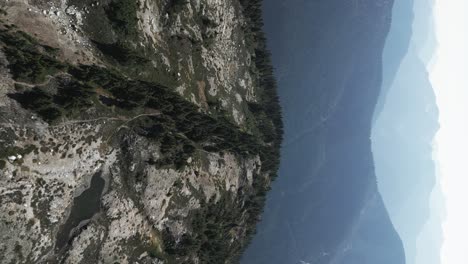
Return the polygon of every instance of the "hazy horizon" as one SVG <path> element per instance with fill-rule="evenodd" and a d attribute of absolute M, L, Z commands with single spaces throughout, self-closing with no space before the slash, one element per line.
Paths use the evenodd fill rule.
<path fill-rule="evenodd" d="M 429 79 L 429 69 L 437 48 L 433 16 L 433 0 L 419 0 L 411 1 L 397 0 L 394 5 L 392 26 L 386 44 L 384 55 L 384 79 L 383 88 L 373 127 L 373 150 L 377 177 L 379 181 L 379 188 L 392 221 L 404 244 L 407 264 L 440 264 L 439 253 L 442 241 L 441 228 L 443 198 L 440 194 L 440 188 L 436 166 L 432 156 L 432 142 L 439 127 L 437 106 L 434 92 Z M 402 56 L 401 61 L 397 60 L 398 56 Z"/>
<path fill-rule="evenodd" d="M 468 229 L 465 225 L 468 221 L 468 215 L 465 211 L 465 202 L 468 197 L 466 189 L 468 182 L 466 178 L 467 170 L 465 156 L 462 151 L 468 147 L 466 136 L 468 132 L 468 126 L 463 122 L 468 112 L 468 107 L 466 103 L 468 99 L 468 79 L 465 72 L 468 67 L 468 38 L 465 26 L 468 22 L 465 12 L 468 7 L 468 3 L 464 0 L 437 0 L 435 7 L 436 33 L 439 44 L 437 50 L 437 56 L 430 74 L 436 95 L 438 105 L 440 109 L 440 116 L 439 120 L 441 127 L 436 136 L 435 143 L 437 148 L 434 154 L 440 168 L 442 192 L 446 198 L 446 207 L 447 211 L 446 218 L 443 224 L 443 232 L 444 238 L 441 253 L 441 262 L 445 264 L 459 264 L 466 263 L 468 255 L 464 241 L 468 235 Z"/>
<path fill-rule="evenodd" d="M 374 125 L 374 156 L 376 160 L 377 177 L 391 177 L 389 167 L 382 171 L 382 159 L 387 159 L 391 153 L 398 153 L 411 159 L 415 158 L 414 154 L 405 153 L 409 148 L 414 147 L 414 140 L 408 132 L 406 125 L 398 124 L 402 118 L 410 120 L 408 114 L 413 115 L 414 111 L 408 112 L 400 108 L 404 105 L 403 98 L 405 89 L 418 89 L 423 84 L 417 81 L 414 65 L 410 67 L 411 61 L 417 59 L 423 62 L 427 76 L 435 96 L 435 101 L 438 112 L 437 118 L 438 127 L 430 144 L 431 152 L 426 149 L 434 167 L 426 172 L 422 179 L 428 180 L 433 173 L 432 189 L 427 201 L 429 214 L 425 216 L 417 215 L 419 211 L 414 208 L 403 209 L 404 215 L 398 214 L 395 208 L 416 205 L 408 201 L 395 204 L 396 189 L 387 183 L 389 179 L 379 179 L 379 187 L 393 223 L 404 243 L 406 251 L 415 258 L 407 260 L 407 264 L 427 264 L 431 263 L 462 264 L 468 257 L 462 241 L 468 236 L 468 231 L 465 224 L 468 220 L 468 216 L 464 211 L 463 204 L 467 197 L 465 187 L 468 181 L 464 179 L 467 169 L 461 151 L 468 146 L 468 141 L 464 137 L 468 132 L 468 127 L 461 122 L 468 112 L 466 104 L 468 97 L 468 80 L 464 71 L 467 67 L 467 55 L 468 38 L 463 26 L 468 23 L 463 11 L 468 7 L 468 2 L 461 0 L 443 0 L 433 1 L 432 21 L 416 6 L 426 0 L 415 0 L 413 29 L 408 51 L 405 55 L 392 82 L 388 95 L 384 94 L 386 100 L 382 111 Z M 392 129 L 402 130 L 411 141 L 410 145 L 392 146 L 384 143 L 382 133 L 391 133 Z M 414 221 L 414 217 L 425 219 L 425 223 L 418 232 L 415 248 L 408 244 L 415 243 L 408 240 L 409 222 Z M 424 129 L 423 125 L 417 123 L 431 117 L 427 114 L 412 118 L 414 128 Z M 415 164 L 410 167 L 400 167 L 405 165 L 392 163 L 393 171 L 413 171 Z M 415 189 L 412 199 L 420 199 L 426 189 Z M 427 33 L 421 32 L 423 26 L 432 31 Z M 434 259 L 434 252 L 440 255 L 440 259 Z M 398 19 L 398 12 L 393 14 L 394 19 Z M 391 38 L 386 45 L 392 45 Z M 439 228 L 442 236 L 437 235 Z M 394 128 L 389 122 L 394 122 Z"/>

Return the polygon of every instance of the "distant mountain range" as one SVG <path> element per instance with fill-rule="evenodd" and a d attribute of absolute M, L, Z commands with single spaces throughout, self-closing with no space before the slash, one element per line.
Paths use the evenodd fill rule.
<path fill-rule="evenodd" d="M 413 13 L 414 0 L 394 0 L 394 4 L 392 13 L 393 15 L 390 31 L 387 38 L 383 54 L 383 62 L 384 60 L 383 69 L 383 78 L 380 95 L 374 112 L 374 122 L 380 115 L 386 102 L 387 95 L 395 79 L 401 65 L 403 59 L 409 51 L 410 41 L 413 35 L 413 31 L 414 11 Z"/>
<path fill-rule="evenodd" d="M 339 0 L 317 1 L 295 0 L 287 1 L 265 1 L 264 8 L 266 31 L 278 79 L 280 97 L 283 108 L 285 131 L 280 175 L 273 185 L 262 220 L 252 243 L 244 255 L 242 263 L 247 264 L 326 264 L 405 264 L 405 255 L 402 242 L 393 226 L 377 188 L 370 137 L 373 115 L 382 83 L 382 57 L 385 41 L 390 27 L 393 1 L 384 0 L 346 1 Z"/>
<path fill-rule="evenodd" d="M 433 192 L 442 200 L 437 182 L 435 165 L 432 159 L 432 141 L 439 127 L 435 95 L 430 82 L 427 68 L 437 44 L 434 35 L 432 8 L 434 0 L 396 0 L 393 12 L 395 18 L 384 50 L 384 79 L 382 91 L 375 114 L 372 138 L 377 177 L 380 191 L 391 218 L 404 243 L 408 263 L 439 264 L 442 236 L 441 222 L 443 209 L 431 208 L 431 196 Z M 430 225 L 430 234 L 427 232 L 420 237 L 426 224 Z M 408 30 L 402 30 L 412 28 L 412 34 L 408 34 Z"/>

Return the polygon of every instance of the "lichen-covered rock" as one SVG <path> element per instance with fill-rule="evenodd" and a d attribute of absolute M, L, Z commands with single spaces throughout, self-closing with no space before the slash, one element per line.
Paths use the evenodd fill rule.
<path fill-rule="evenodd" d="M 4 263 L 234 263 L 253 233 L 271 180 L 276 173 L 281 135 L 280 115 L 268 56 L 256 54 L 265 47 L 259 24 L 246 14 L 240 1 L 200 0 L 102 0 L 10 0 L 0 4 L 0 255 Z"/>

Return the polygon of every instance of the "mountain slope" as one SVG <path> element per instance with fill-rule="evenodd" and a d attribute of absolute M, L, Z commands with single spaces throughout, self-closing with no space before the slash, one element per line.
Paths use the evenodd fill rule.
<path fill-rule="evenodd" d="M 394 18 L 392 21 L 389 34 L 387 38 L 383 54 L 383 59 L 384 63 L 383 70 L 383 79 L 381 91 L 374 114 L 374 123 L 383 110 L 386 100 L 386 98 L 398 72 L 403 59 L 409 50 L 410 45 L 410 41 L 413 36 L 415 30 L 413 29 L 414 13 L 413 8 L 414 4 L 414 0 L 404 1 L 400 1 L 396 0 L 394 4 L 392 12 Z"/>
<path fill-rule="evenodd" d="M 408 263 L 415 263 L 419 251 L 423 255 L 431 255 L 432 263 L 438 263 L 439 259 L 438 254 L 441 244 L 441 209 L 432 208 L 432 194 L 437 185 L 436 169 L 432 156 L 432 142 L 439 127 L 436 100 L 427 69 L 430 57 L 436 46 L 434 35 L 432 12 L 433 1 L 419 0 L 406 8 L 415 12 L 414 20 L 407 21 L 408 25 L 413 27 L 414 35 L 407 39 L 409 46 L 407 53 L 402 59 L 401 65 L 396 75 L 390 74 L 389 78 L 394 78 L 385 95 L 379 98 L 383 107 L 374 123 L 372 137 L 377 176 L 379 181 L 379 187 L 392 220 L 404 242 Z M 432 238 L 418 242 L 419 236 L 432 213 L 433 217 L 431 227 Z M 401 53 L 401 48 L 389 39 L 386 49 L 391 53 Z M 389 38 L 401 39 L 396 33 Z M 406 5 L 408 1 L 399 1 Z M 426 261 L 416 263 L 431 263 Z"/>
<path fill-rule="evenodd" d="M 0 254 L 3 263 L 235 263 L 253 235 L 268 189 L 277 172 L 282 128 L 280 110 L 269 57 L 261 29 L 261 9 L 247 10 L 240 1 L 115 0 L 107 1 L 69 0 L 35 1 L 10 0 L 0 2 Z"/>
<path fill-rule="evenodd" d="M 296 1 L 265 1 L 264 10 L 267 34 L 279 84 L 279 92 L 284 112 L 285 132 L 280 175 L 268 197 L 267 205 L 255 238 L 243 257 L 242 263 L 355 263 L 366 264 L 385 263 L 392 264 L 405 263 L 402 243 L 392 225 L 378 192 L 371 149 L 370 134 L 372 117 L 382 82 L 382 55 L 385 41 L 390 25 L 392 1 Z"/>

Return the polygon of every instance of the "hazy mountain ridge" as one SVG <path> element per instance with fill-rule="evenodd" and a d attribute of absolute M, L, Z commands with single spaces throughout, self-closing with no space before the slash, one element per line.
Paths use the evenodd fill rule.
<path fill-rule="evenodd" d="M 398 30 L 390 33 L 383 64 L 387 65 L 385 58 L 391 61 L 400 59 L 394 54 L 402 54 L 401 46 L 394 43 L 404 41 L 408 43 L 408 47 L 406 55 L 402 57 L 400 67 L 396 73 L 390 70 L 383 72 L 390 81 L 387 90 L 379 99 L 379 104 L 383 107 L 376 113 L 373 131 L 373 149 L 380 190 L 392 220 L 404 243 L 408 263 L 440 263 L 439 256 L 442 238 L 440 209 L 435 210 L 435 219 L 431 219 L 431 236 L 426 234 L 425 239 L 418 242 L 419 236 L 431 214 L 431 198 L 432 192 L 438 193 L 436 170 L 432 157 L 432 141 L 439 127 L 438 120 L 438 112 L 434 92 L 431 85 L 427 68 L 429 62 L 437 44 L 434 35 L 432 8 L 434 1 L 430 0 L 417 0 L 410 4 L 406 0 L 395 1 L 395 6 L 405 6 L 406 10 L 399 10 L 404 14 L 414 10 L 415 17 L 403 22 L 413 29 L 413 34 L 409 37 L 402 38 Z M 418 256 L 425 260 L 417 259 L 417 243 L 424 252 Z M 394 17 L 400 15 L 395 12 Z"/>
<path fill-rule="evenodd" d="M 393 83 L 403 59 L 408 52 L 410 45 L 410 41 L 413 35 L 413 30 L 412 23 L 414 19 L 414 14 L 413 10 L 414 0 L 395 0 L 392 12 L 393 16 L 389 34 L 386 41 L 383 54 L 383 59 L 384 63 L 383 68 L 383 79 L 381 91 L 374 113 L 374 122 L 381 113 L 385 104 L 387 95 Z"/>

